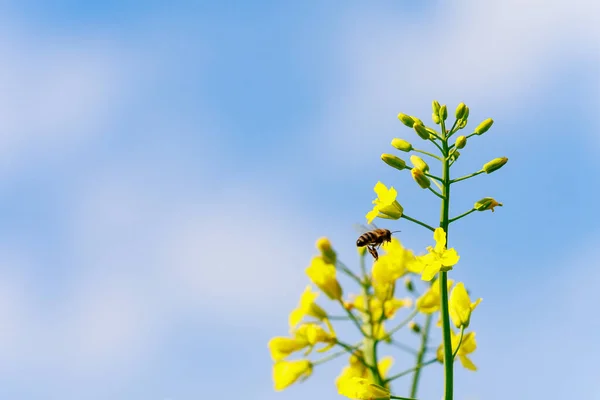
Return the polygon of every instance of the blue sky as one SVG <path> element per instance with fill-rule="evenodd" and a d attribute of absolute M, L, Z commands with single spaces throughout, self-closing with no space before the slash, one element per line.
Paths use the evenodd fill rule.
<path fill-rule="evenodd" d="M 501 171 L 463 183 L 453 193 L 453 214 L 461 213 L 482 197 L 493 196 L 505 204 L 494 213 L 478 213 L 454 225 L 448 237 L 462 257 L 452 277 L 464 281 L 473 294 L 484 299 L 471 323 L 480 345 L 473 359 L 481 370 L 474 374 L 457 367 L 457 400 L 573 398 L 600 399 L 596 313 L 600 232 L 596 224 L 600 141 L 597 111 L 600 106 L 599 6 L 593 1 L 512 1 L 497 3 L 460 1 L 448 6 L 439 2 L 322 3 L 109 1 L 105 2 L 41 1 L 2 2 L 0 31 L 0 216 L 0 397 L 20 399 L 105 399 L 182 400 L 218 397 L 265 399 L 337 398 L 333 382 L 345 360 L 318 369 L 310 380 L 281 393 L 273 393 L 267 339 L 287 332 L 287 316 L 307 282 L 304 272 L 319 236 L 329 236 L 346 264 L 356 267 L 354 223 L 363 223 L 377 180 L 396 187 L 406 213 L 434 224 L 438 215 L 437 200 L 378 159 L 394 136 L 420 141 L 395 118 L 400 111 L 429 120 L 431 100 L 436 99 L 453 109 L 462 100 L 470 107 L 470 124 L 492 116 L 496 123 L 485 136 L 470 141 L 456 166 L 457 174 L 472 172 L 494 157 L 507 156 L 510 161 Z M 403 244 L 418 251 L 431 243 L 430 233 L 405 222 L 383 223 L 379 225 L 401 229 Z M 434 399 L 441 397 L 442 371 L 437 364 L 425 372 L 419 398 Z M 397 370 L 411 362 L 398 353 Z M 340 334 L 352 336 L 352 330 L 341 327 Z"/>

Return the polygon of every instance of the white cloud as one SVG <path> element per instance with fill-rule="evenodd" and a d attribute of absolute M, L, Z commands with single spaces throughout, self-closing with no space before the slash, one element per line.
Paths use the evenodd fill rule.
<path fill-rule="evenodd" d="M 452 106 L 463 100 L 470 106 L 474 119 L 488 118 L 487 112 L 507 112 L 523 109 L 523 100 L 531 96 L 574 62 L 599 64 L 600 56 L 597 44 L 600 37 L 599 6 L 597 2 L 581 0 L 574 2 L 550 1 L 506 2 L 488 2 L 464 1 L 447 6 L 436 5 L 427 11 L 426 17 L 360 9 L 349 12 L 341 25 L 333 54 L 336 74 L 326 104 L 325 118 L 317 130 L 320 135 L 329 136 L 330 146 L 323 150 L 331 158 L 331 150 L 343 152 L 347 159 L 356 160 L 370 145 L 374 149 L 402 128 L 395 117 L 399 111 L 428 118 L 432 98 Z"/>

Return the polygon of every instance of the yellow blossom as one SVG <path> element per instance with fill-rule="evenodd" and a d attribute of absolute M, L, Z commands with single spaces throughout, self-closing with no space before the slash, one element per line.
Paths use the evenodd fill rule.
<path fill-rule="evenodd" d="M 422 265 L 422 280 L 431 281 L 439 271 L 450 271 L 454 265 L 458 262 L 460 258 L 454 248 L 446 249 L 446 234 L 442 228 L 436 228 L 434 232 L 434 239 L 436 243 L 435 247 L 429 246 L 427 249 L 429 253 L 418 258 Z"/>
<path fill-rule="evenodd" d="M 426 314 L 431 314 L 435 312 L 439 311 L 441 302 L 440 288 L 439 281 L 435 281 L 431 286 L 422 296 L 417 299 L 416 306 L 419 311 Z M 450 279 L 447 282 L 449 290 L 454 281 Z"/>
<path fill-rule="evenodd" d="M 392 238 L 391 242 L 382 244 L 382 247 L 385 252 L 374 264 L 372 270 L 373 281 L 382 284 L 394 282 L 408 272 L 419 268 L 418 262 L 412 251 L 403 247 L 398 239 Z"/>
<path fill-rule="evenodd" d="M 307 323 L 301 325 L 294 333 L 295 338 L 299 341 L 303 341 L 310 347 L 304 354 L 308 355 L 314 346 L 319 343 L 324 343 L 327 345 L 316 351 L 321 352 L 327 351 L 336 344 L 336 338 L 334 332 L 328 333 L 320 326 L 314 323 Z"/>
<path fill-rule="evenodd" d="M 460 334 L 451 333 L 451 337 L 452 349 L 453 355 L 459 343 L 460 342 L 460 347 L 456 355 L 459 359 L 464 368 L 472 371 L 476 371 L 477 369 L 476 365 L 469 359 L 468 355 L 472 353 L 476 350 L 477 346 L 475 338 L 475 332 L 470 332 L 464 335 L 461 343 L 460 340 Z M 443 344 L 441 344 L 437 350 L 436 356 L 439 362 L 443 362 Z"/>
<path fill-rule="evenodd" d="M 316 245 L 317 249 L 321 252 L 321 255 L 326 263 L 333 264 L 335 265 L 337 258 L 337 254 L 333 249 L 331 243 L 328 238 L 322 237 L 317 240 Z"/>
<path fill-rule="evenodd" d="M 352 377 L 354 378 L 344 379 L 340 382 L 338 393 L 351 399 L 364 400 L 369 400 L 390 399 L 390 390 L 371 382 L 368 379 Z"/>
<path fill-rule="evenodd" d="M 394 317 L 397 310 L 404 307 L 412 307 L 412 299 L 407 297 L 402 299 L 397 298 L 393 298 L 389 300 L 384 303 L 384 312 L 386 319 L 390 319 Z"/>
<path fill-rule="evenodd" d="M 396 199 L 397 195 L 396 190 L 391 186 L 389 190 L 383 183 L 379 182 L 375 185 L 374 190 L 378 197 L 372 201 L 374 205 L 373 209 L 366 215 L 367 221 L 370 224 L 376 217 L 388 219 L 399 219 L 402 215 L 403 209 Z"/>
<path fill-rule="evenodd" d="M 308 345 L 307 340 L 303 338 L 275 337 L 269 341 L 268 345 L 271 355 L 271 356 L 274 361 L 279 361 L 284 359 L 294 352 L 301 350 Z"/>
<path fill-rule="evenodd" d="M 319 306 L 315 302 L 315 301 L 319 294 L 318 292 L 313 292 L 310 285 L 308 285 L 302 295 L 298 307 L 290 313 L 289 320 L 290 329 L 293 330 L 305 316 L 310 316 L 322 321 L 329 323 L 326 312 Z"/>
<path fill-rule="evenodd" d="M 334 265 L 326 262 L 324 258 L 320 256 L 317 256 L 312 259 L 310 266 L 306 268 L 306 273 L 315 285 L 319 287 L 331 300 L 340 300 L 342 296 L 342 289 L 336 278 L 336 270 Z"/>
<path fill-rule="evenodd" d="M 312 364 L 307 360 L 298 360 L 294 361 L 279 361 L 274 364 L 273 369 L 273 378 L 275 390 L 280 391 L 288 387 L 300 379 L 302 381 L 308 378 L 312 372 Z"/>
<path fill-rule="evenodd" d="M 341 373 L 336 380 L 336 387 L 340 390 L 340 384 L 345 380 L 353 378 L 359 378 L 366 379 L 372 382 L 369 371 L 361 360 L 363 356 L 362 352 L 358 351 L 350 357 L 348 366 L 344 367 Z M 390 356 L 385 356 L 377 364 L 380 375 L 384 380 L 393 363 L 393 358 Z"/>
<path fill-rule="evenodd" d="M 472 312 L 482 300 L 481 298 L 477 299 L 474 303 L 472 303 L 463 283 L 459 281 L 452 291 L 449 298 L 449 313 L 454 325 L 458 328 L 462 327 L 466 328 L 469 326 L 471 314 Z"/>

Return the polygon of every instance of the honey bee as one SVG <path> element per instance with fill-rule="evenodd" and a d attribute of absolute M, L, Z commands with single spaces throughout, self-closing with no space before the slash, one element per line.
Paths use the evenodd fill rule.
<path fill-rule="evenodd" d="M 378 254 L 377 249 L 385 242 L 391 242 L 391 237 L 392 233 L 401 232 L 399 231 L 391 231 L 387 229 L 381 228 L 377 228 L 375 229 L 364 233 L 358 238 L 356 243 L 357 247 L 362 247 L 366 246 L 369 252 L 376 261 L 378 260 Z"/>

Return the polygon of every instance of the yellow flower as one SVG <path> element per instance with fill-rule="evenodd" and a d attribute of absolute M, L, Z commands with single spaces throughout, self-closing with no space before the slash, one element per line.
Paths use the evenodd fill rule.
<path fill-rule="evenodd" d="M 456 355 L 459 359 L 464 368 L 475 372 L 477 368 L 473 362 L 469 359 L 468 355 L 476 350 L 477 346 L 475 338 L 475 332 L 470 332 L 464 335 L 459 349 Z M 460 335 L 453 332 L 451 332 L 452 353 L 455 352 L 460 340 Z M 439 362 L 443 362 L 443 344 L 441 344 L 437 350 L 436 356 Z"/>
<path fill-rule="evenodd" d="M 301 350 L 309 344 L 304 338 L 275 337 L 269 341 L 268 345 L 271 355 L 271 356 L 274 361 L 279 361 L 284 359 L 294 352 Z"/>
<path fill-rule="evenodd" d="M 434 232 L 434 239 L 436 242 L 435 248 L 430 245 L 427 249 L 429 253 L 418 258 L 422 265 L 422 280 L 431 281 L 439 271 L 450 271 L 454 265 L 458 262 L 460 258 L 454 248 L 446 249 L 446 234 L 442 228 L 436 228 Z"/>
<path fill-rule="evenodd" d="M 372 201 L 374 205 L 373 209 L 366 215 L 367 221 L 370 224 L 376 217 L 388 219 L 398 219 L 402 216 L 403 210 L 402 206 L 396 201 L 397 194 L 396 190 L 391 186 L 389 190 L 383 183 L 379 182 L 375 185 L 374 190 L 378 197 Z"/>
<path fill-rule="evenodd" d="M 459 328 L 463 325 L 466 329 L 469 325 L 472 312 L 482 300 L 481 298 L 477 299 L 474 303 L 472 303 L 463 283 L 459 282 L 452 291 L 449 298 L 449 313 L 455 326 Z"/>
<path fill-rule="evenodd" d="M 390 399 L 390 391 L 383 387 L 375 384 L 366 379 L 353 377 L 354 378 L 345 379 L 340 382 L 338 393 L 351 399 L 366 400 L 386 399 Z"/>
<path fill-rule="evenodd" d="M 296 340 L 305 342 L 310 347 L 304 354 L 308 355 L 314 346 L 318 343 L 324 343 L 328 345 L 316 351 L 323 352 L 328 350 L 336 344 L 336 337 L 333 331 L 330 333 L 326 332 L 322 327 L 314 323 L 307 323 L 301 325 L 294 333 Z"/>
<path fill-rule="evenodd" d="M 441 302 L 440 287 L 439 282 L 435 281 L 427 291 L 422 296 L 417 299 L 416 306 L 419 311 L 426 314 L 431 314 L 435 312 L 439 311 Z M 449 290 L 454 281 L 450 279 L 447 282 Z"/>
<path fill-rule="evenodd" d="M 279 361 L 274 364 L 273 369 L 273 378 L 275 390 L 280 391 L 288 387 L 300 379 L 302 381 L 308 378 L 312 372 L 312 364 L 307 360 L 298 360 L 294 361 Z"/>
<path fill-rule="evenodd" d="M 401 299 L 397 298 L 393 298 L 389 300 L 384 303 L 384 312 L 386 319 L 390 319 L 394 317 L 397 310 L 404 307 L 412 307 L 412 299 L 407 297 L 408 298 Z"/>
<path fill-rule="evenodd" d="M 314 302 L 320 293 L 312 291 L 310 285 L 308 285 L 302 295 L 298 307 L 290 313 L 289 320 L 290 329 L 293 330 L 305 316 L 310 316 L 322 321 L 329 323 L 326 312 Z"/>
<path fill-rule="evenodd" d="M 398 239 L 392 238 L 391 242 L 382 244 L 382 247 L 385 252 L 374 264 L 372 270 L 373 281 L 381 284 L 392 283 L 410 271 L 414 271 L 420 267 L 419 263 L 411 250 L 404 248 Z"/>
<path fill-rule="evenodd" d="M 315 285 L 319 287 L 331 300 L 340 300 L 342 296 L 342 290 L 340 285 L 336 278 L 336 270 L 334 265 L 326 262 L 324 258 L 320 256 L 317 256 L 312 259 L 310 266 L 306 268 L 306 273 Z"/>
<path fill-rule="evenodd" d="M 344 368 L 336 380 L 336 386 L 339 391 L 342 381 L 353 378 L 359 378 L 368 380 L 373 383 L 370 377 L 369 371 L 362 362 L 360 358 L 364 355 L 359 350 L 356 355 L 352 355 L 349 360 L 349 365 Z M 380 375 L 384 380 L 393 363 L 393 358 L 390 356 L 385 356 L 377 364 Z"/>

